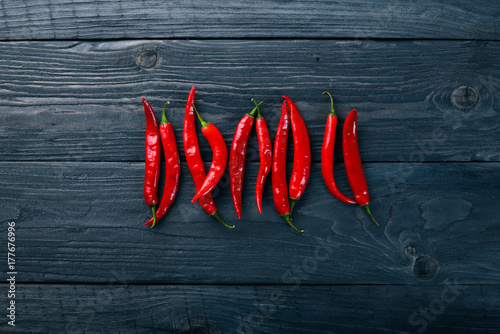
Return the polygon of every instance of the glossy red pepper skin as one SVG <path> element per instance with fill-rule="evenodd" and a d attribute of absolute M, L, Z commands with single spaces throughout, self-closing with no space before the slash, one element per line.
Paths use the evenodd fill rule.
<path fill-rule="evenodd" d="M 292 173 L 290 180 L 289 192 L 289 196 L 292 202 L 291 209 L 292 211 L 294 205 L 304 193 L 310 175 L 311 159 L 311 152 L 308 132 L 304 121 L 295 103 L 288 96 L 281 96 L 286 100 L 290 114 L 290 120 L 294 145 L 294 157 Z"/>
<path fill-rule="evenodd" d="M 272 165 L 272 177 L 273 201 L 278 214 L 294 229 L 299 232 L 304 232 L 298 229 L 292 224 L 290 216 L 290 207 L 288 197 L 288 192 L 286 178 L 286 157 L 287 151 L 288 129 L 289 118 L 286 104 L 286 100 L 284 100 L 282 106 L 281 115 L 275 138 Z"/>
<path fill-rule="evenodd" d="M 229 157 L 229 169 L 231 193 L 235 210 L 239 219 L 241 219 L 242 199 L 242 192 L 245 163 L 245 158 L 249 136 L 254 121 L 254 117 L 253 115 L 257 109 L 257 107 L 244 116 L 240 121 L 237 126 L 234 134 Z"/>
<path fill-rule="evenodd" d="M 212 150 L 212 164 L 202 185 L 191 201 L 193 203 L 203 196 L 210 192 L 217 184 L 224 173 L 227 163 L 228 154 L 226 145 L 223 137 L 221 133 L 213 123 L 203 121 L 198 113 L 197 114 L 202 124 L 202 128 L 201 130 L 208 142 Z M 194 108 L 196 113 L 196 108 Z"/>
<path fill-rule="evenodd" d="M 343 149 L 344 161 L 347 175 L 350 186 L 354 194 L 356 202 L 365 209 L 375 223 L 379 225 L 373 217 L 368 206 L 369 202 L 368 188 L 359 152 L 357 136 L 357 113 L 355 109 L 353 109 L 346 118 L 343 129 Z"/>
<path fill-rule="evenodd" d="M 145 152 L 145 168 L 144 191 L 144 196 L 146 204 L 152 207 L 153 217 L 155 217 L 155 207 L 158 202 L 158 198 L 157 193 L 159 177 L 160 167 L 161 152 L 160 137 L 157 120 L 154 112 L 150 104 L 146 100 L 145 98 L 142 98 L 146 120 Z"/>
<path fill-rule="evenodd" d="M 189 94 L 186 105 L 183 129 L 183 143 L 186 161 L 195 185 L 196 191 L 200 189 L 205 179 L 206 175 L 205 168 L 201 157 L 196 130 L 195 118 L 195 114 L 193 105 L 195 100 L 195 86 L 193 86 Z M 224 223 L 220 217 L 217 210 L 212 197 L 210 193 L 207 194 L 199 198 L 199 204 L 207 214 L 215 218 L 224 225 L 232 229 L 235 226 L 230 226 Z"/>
<path fill-rule="evenodd" d="M 160 124 L 159 129 L 162 144 L 166 163 L 166 167 L 165 180 L 162 198 L 156 212 L 156 221 L 152 218 L 144 225 L 153 225 L 150 227 L 154 227 L 156 222 L 164 217 L 168 210 L 171 206 L 176 196 L 178 190 L 180 175 L 180 160 L 172 125 L 167 119 L 165 115 L 165 107 L 163 113 L 162 120 Z"/>
<path fill-rule="evenodd" d="M 330 93 L 326 92 L 322 93 L 330 95 L 331 105 L 331 110 L 327 118 L 327 122 L 325 127 L 325 131 L 321 154 L 321 168 L 324 181 L 328 189 L 333 196 L 345 203 L 352 204 L 356 204 L 356 201 L 352 200 L 341 193 L 336 184 L 333 173 L 334 155 L 334 150 L 336 131 L 337 123 L 338 119 L 333 107 L 333 99 Z"/>
<path fill-rule="evenodd" d="M 256 184 L 255 193 L 257 208 L 260 214 L 262 214 L 262 199 L 263 189 L 267 176 L 271 170 L 271 167 L 273 158 L 271 141 L 267 125 L 265 119 L 261 116 L 260 111 L 257 106 L 258 114 L 256 121 L 256 130 L 259 148 L 260 165 Z"/>

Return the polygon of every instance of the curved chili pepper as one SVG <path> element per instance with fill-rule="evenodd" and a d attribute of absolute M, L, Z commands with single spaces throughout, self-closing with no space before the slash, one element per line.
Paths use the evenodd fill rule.
<path fill-rule="evenodd" d="M 201 157 L 196 130 L 193 105 L 195 94 L 195 86 L 193 86 L 188 97 L 185 113 L 183 128 L 183 143 L 186 161 L 195 185 L 197 191 L 200 189 L 206 176 L 205 168 Z M 217 210 L 212 197 L 210 193 L 208 193 L 199 199 L 199 204 L 208 215 L 213 217 L 225 226 L 229 228 L 234 228 L 234 226 L 227 225 L 220 217 Z"/>
<path fill-rule="evenodd" d="M 254 120 L 254 114 L 257 109 L 257 105 L 252 111 L 244 116 L 237 125 L 233 139 L 230 152 L 229 165 L 229 169 L 231 192 L 234 205 L 238 218 L 241 219 L 242 195 L 242 190 L 244 174 L 246 150 L 249 136 Z"/>
<path fill-rule="evenodd" d="M 291 206 L 290 211 L 292 212 L 295 204 L 301 197 L 306 187 L 310 175 L 311 159 L 311 152 L 308 131 L 295 103 L 288 96 L 282 96 L 287 102 L 290 113 L 290 120 L 294 145 L 294 157 L 293 166 L 289 189 L 289 196 L 291 200 Z"/>
<path fill-rule="evenodd" d="M 273 199 L 275 207 L 282 218 L 294 229 L 299 232 L 303 232 L 303 230 L 299 230 L 292 224 L 290 216 L 290 207 L 288 199 L 288 194 L 286 178 L 286 158 L 288 134 L 288 114 L 286 104 L 286 100 L 283 100 L 281 115 L 275 139 L 272 166 L 272 177 Z"/>
<path fill-rule="evenodd" d="M 252 99 L 256 105 L 257 110 L 258 114 L 256 121 L 256 130 L 259 148 L 260 167 L 258 173 L 255 191 L 256 201 L 258 210 L 261 215 L 262 213 L 262 197 L 264 184 L 267 176 L 271 169 L 272 161 L 272 149 L 271 142 L 268 130 L 267 124 L 264 118 L 261 114 L 256 101 Z"/>
<path fill-rule="evenodd" d="M 165 183 L 162 198 L 156 212 L 156 219 L 152 218 L 145 224 L 154 227 L 156 222 L 163 218 L 170 207 L 177 194 L 180 176 L 180 160 L 172 125 L 167 119 L 165 113 L 165 108 L 169 103 L 168 101 L 163 109 L 162 119 L 159 128 L 166 164 L 166 168 Z"/>
<path fill-rule="evenodd" d="M 359 152 L 357 136 L 357 113 L 355 109 L 353 109 L 346 118 L 343 129 L 343 149 L 344 161 L 347 175 L 350 186 L 354 194 L 356 202 L 365 209 L 377 226 L 379 225 L 371 213 L 369 206 L 369 202 L 368 189 Z"/>
<path fill-rule="evenodd" d="M 151 106 L 144 97 L 142 98 L 146 119 L 145 155 L 145 168 L 144 191 L 144 197 L 147 205 L 151 206 L 154 221 L 156 221 L 156 213 L 155 209 L 158 202 L 157 190 L 158 186 L 160 167 L 161 151 L 160 138 L 157 120 L 154 112 Z"/>
<path fill-rule="evenodd" d="M 193 203 L 203 196 L 210 192 L 217 184 L 224 173 L 227 163 L 227 148 L 223 137 L 220 131 L 211 123 L 203 120 L 197 111 L 193 102 L 193 107 L 201 123 L 202 127 L 201 131 L 209 143 L 213 153 L 212 162 L 211 166 L 203 183 L 203 184 L 191 201 Z"/>
<path fill-rule="evenodd" d="M 337 116 L 333 107 L 333 98 L 329 92 L 326 91 L 322 94 L 328 94 L 331 101 L 331 111 L 328 116 L 325 131 L 321 154 L 321 167 L 323 178 L 328 189 L 332 195 L 343 202 L 350 204 L 356 204 L 356 202 L 342 194 L 338 188 L 335 182 L 333 173 L 334 155 L 335 135 L 336 137 Z"/>

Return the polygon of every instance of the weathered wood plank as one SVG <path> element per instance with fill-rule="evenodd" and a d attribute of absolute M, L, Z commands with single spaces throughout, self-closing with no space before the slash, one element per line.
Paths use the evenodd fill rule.
<path fill-rule="evenodd" d="M 243 219 L 237 222 L 226 177 L 217 191 L 216 202 L 223 219 L 238 226 L 231 231 L 210 218 L 195 204 L 189 204 L 195 190 L 184 163 L 179 193 L 169 215 L 153 230 L 142 225 L 150 216 L 142 196 L 143 165 L 139 163 L 27 163 L 0 163 L 0 209 L 1 233 L 6 233 L 7 221 L 15 221 L 17 228 L 16 268 L 20 274 L 19 280 L 28 282 L 105 282 L 112 278 L 115 270 L 123 268 L 131 277 L 130 282 L 195 283 L 252 283 L 425 284 L 440 284 L 456 274 L 465 283 L 497 283 L 500 276 L 498 261 L 500 227 L 498 221 L 500 183 L 498 163 L 397 164 L 387 163 L 366 164 L 365 170 L 370 190 L 372 211 L 383 227 L 376 227 L 361 208 L 341 203 L 330 195 L 324 185 L 318 163 L 313 164 L 308 188 L 294 210 L 294 223 L 307 231 L 302 235 L 295 234 L 278 215 L 273 207 L 270 181 L 265 186 L 263 215 L 259 215 L 255 207 L 253 191 L 258 165 L 253 163 L 247 165 L 243 200 Z M 335 173 L 340 188 L 350 195 L 342 166 L 337 164 Z"/>
<path fill-rule="evenodd" d="M 113 1 L 107 0 L 98 2 L 87 0 L 81 1 L 33 0 L 28 2 L 2 1 L 0 7 L 0 40 L 65 39 L 94 39 L 111 38 L 115 39 L 146 38 L 217 38 L 278 37 L 305 38 L 316 37 L 353 38 L 419 38 L 498 39 L 500 6 L 497 1 L 487 0 L 472 1 L 463 0 L 445 1 L 431 0 L 409 1 L 399 0 L 382 1 L 366 0 L 334 1 L 315 1 L 311 0 L 291 1 L 223 1 L 195 2 L 189 1 Z"/>
<path fill-rule="evenodd" d="M 159 116 L 165 100 L 171 100 L 168 115 L 174 126 L 180 144 L 185 101 L 192 84 L 198 85 L 197 102 L 200 113 L 221 128 L 229 147 L 237 121 L 254 106 L 250 101 L 252 97 L 265 101 L 262 107 L 273 137 L 279 118 L 282 94 L 286 94 L 296 101 L 309 128 L 313 150 L 313 160 L 318 161 L 329 101 L 322 93 L 326 88 L 335 95 L 335 106 L 340 118 L 339 131 L 343 120 L 353 107 L 359 112 L 359 132 L 362 156 L 365 161 L 499 161 L 500 114 L 495 111 L 500 109 L 500 42 L 424 41 L 327 41 L 323 40 L 239 41 L 149 41 L 93 42 L 52 42 L 0 43 L 0 160 L 135 161 L 143 161 L 144 121 L 141 97 L 145 96 L 152 104 Z M 256 140 L 252 134 L 249 160 L 257 161 Z M 211 158 L 207 142 L 202 137 L 200 141 L 205 159 Z M 336 151 L 338 160 L 342 160 L 340 147 Z"/>
<path fill-rule="evenodd" d="M 462 285 L 459 277 L 442 286 L 297 286 L 194 286 L 128 285 L 126 272 L 117 272 L 115 278 L 106 285 L 17 285 L 16 300 L 16 325 L 13 329 L 4 322 L 0 326 L 13 332 L 124 333 L 306 333 L 314 334 L 329 333 L 491 333 L 500 331 L 499 289 L 499 285 L 485 286 L 472 286 Z"/>

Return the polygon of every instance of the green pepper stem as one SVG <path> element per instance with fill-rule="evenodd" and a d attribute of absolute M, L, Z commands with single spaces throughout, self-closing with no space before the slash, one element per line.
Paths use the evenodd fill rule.
<path fill-rule="evenodd" d="M 162 114 L 162 117 L 160 125 L 169 123 L 169 122 L 166 117 L 165 110 L 167 106 L 167 105 L 171 102 L 167 101 L 164 106 Z"/>
<path fill-rule="evenodd" d="M 217 211 L 213 211 L 215 212 L 210 215 L 212 216 L 218 221 L 224 225 L 226 227 L 232 229 L 236 226 L 232 225 L 234 226 L 231 226 L 227 224 L 222 220 L 218 214 L 218 212 Z"/>
<path fill-rule="evenodd" d="M 195 111 L 197 116 L 201 123 L 202 127 L 204 127 L 210 124 L 209 122 L 206 122 L 202 119 L 195 106 L 193 102 L 192 105 Z"/>
<path fill-rule="evenodd" d="M 299 199 L 296 199 L 290 198 L 291 202 L 290 209 L 290 217 L 291 219 L 293 209 L 295 204 L 298 200 Z"/>
<path fill-rule="evenodd" d="M 368 205 L 367 203 L 365 206 L 362 206 L 370 216 L 374 223 L 378 226 L 380 226 L 378 222 L 375 219 L 372 214 Z"/>
<path fill-rule="evenodd" d="M 305 230 L 300 230 L 294 226 L 292 222 L 291 223 L 290 214 L 286 214 L 281 216 L 293 229 L 300 233 L 303 233 L 304 231 Z"/>
<path fill-rule="evenodd" d="M 263 118 L 260 112 L 260 108 L 259 107 L 263 102 L 262 100 L 261 102 L 257 104 L 256 100 L 253 98 L 250 100 L 253 101 L 256 107 L 258 113 L 258 117 L 256 118 Z M 254 110 L 251 112 L 255 112 L 255 108 Z"/>
<path fill-rule="evenodd" d="M 325 91 L 321 94 L 328 94 L 330 98 L 331 102 L 331 111 L 329 115 L 335 117 L 337 116 L 334 109 L 333 104 L 333 98 L 331 94 L 329 92 Z"/>
<path fill-rule="evenodd" d="M 253 118 L 256 110 L 257 110 L 259 105 L 263 103 L 261 102 L 249 113 L 247 114 Z"/>
<path fill-rule="evenodd" d="M 153 225 L 152 223 L 151 227 L 152 229 L 155 225 L 156 221 L 156 214 L 155 207 L 156 209 L 156 204 L 155 204 L 151 206 L 153 215 Z"/>

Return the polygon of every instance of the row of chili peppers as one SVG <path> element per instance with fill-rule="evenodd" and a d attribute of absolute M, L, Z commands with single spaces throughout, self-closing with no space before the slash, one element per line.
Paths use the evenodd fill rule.
<path fill-rule="evenodd" d="M 308 132 L 303 119 L 295 103 L 288 96 L 281 96 L 285 99 L 282 104 L 281 115 L 276 134 L 273 149 L 272 147 L 267 124 L 259 109 L 260 103 L 252 99 L 256 107 L 241 119 L 236 128 L 229 154 L 229 170 L 232 199 L 238 218 L 241 219 L 243 182 L 246 152 L 249 135 L 257 113 L 256 128 L 259 150 L 260 165 L 255 190 L 257 209 L 262 215 L 262 197 L 264 184 L 268 175 L 272 171 L 273 202 L 279 214 L 295 231 L 304 232 L 293 225 L 291 214 L 294 206 L 304 192 L 309 179 L 311 164 L 311 151 Z M 186 161 L 195 185 L 196 193 L 190 202 L 198 202 L 205 212 L 229 228 L 235 228 L 225 223 L 220 217 L 211 194 L 227 167 L 228 154 L 225 142 L 221 133 L 215 125 L 202 119 L 195 107 L 195 89 L 193 85 L 187 100 L 183 128 L 183 143 Z M 159 126 L 154 112 L 150 104 L 143 98 L 146 119 L 145 172 L 144 193 L 145 201 L 152 209 L 153 216 L 145 225 L 155 226 L 156 222 L 164 217 L 173 202 L 178 190 L 180 175 L 180 161 L 172 126 L 165 116 L 166 103 L 163 109 L 162 118 Z M 343 150 L 345 167 L 349 183 L 356 199 L 351 199 L 342 194 L 336 185 L 333 174 L 333 163 L 337 118 L 333 105 L 333 99 L 330 93 L 324 92 L 330 96 L 331 110 L 327 119 L 321 155 L 321 169 L 326 186 L 333 196 L 348 204 L 358 204 L 363 207 L 373 220 L 378 225 L 370 211 L 368 189 L 359 153 L 357 137 L 357 113 L 354 108 L 345 119 L 343 130 Z M 195 122 L 195 113 L 200 121 L 202 133 L 210 145 L 213 155 L 211 166 L 207 174 L 200 153 Z M 292 130 L 294 150 L 293 169 L 288 187 L 286 177 L 286 160 L 289 122 Z M 166 175 L 162 199 L 158 206 L 158 186 L 160 166 L 161 146 L 163 146 L 166 163 Z"/>

